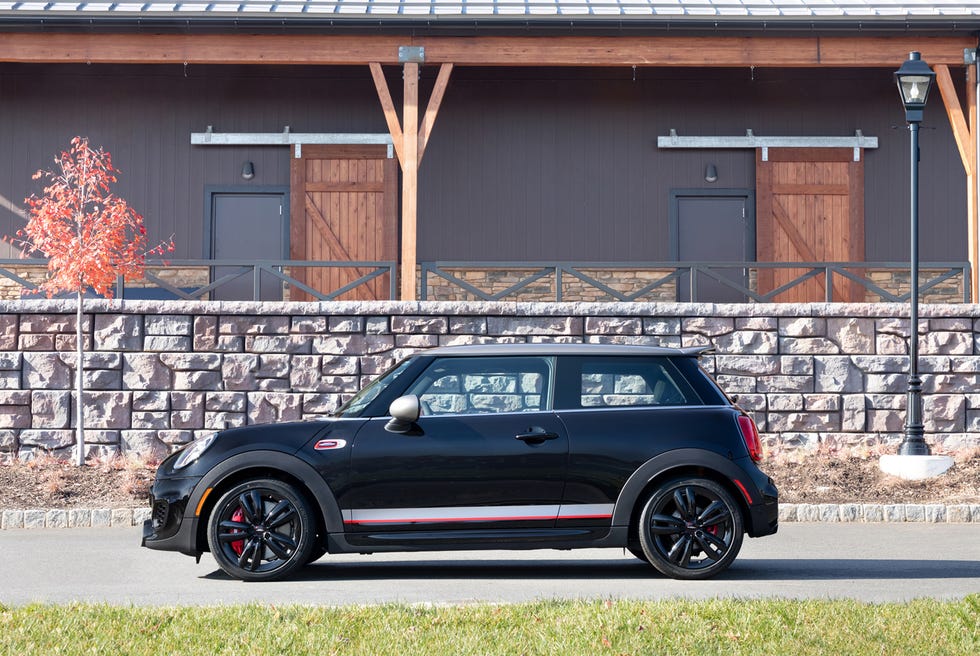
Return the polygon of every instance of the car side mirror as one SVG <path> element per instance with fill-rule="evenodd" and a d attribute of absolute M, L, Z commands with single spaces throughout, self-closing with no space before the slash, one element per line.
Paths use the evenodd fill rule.
<path fill-rule="evenodd" d="M 396 399 L 389 405 L 389 413 L 392 417 L 390 421 L 386 424 L 385 429 L 390 432 L 401 434 L 411 431 L 420 415 L 421 409 L 421 405 L 418 396 L 414 395 L 406 395 Z"/>

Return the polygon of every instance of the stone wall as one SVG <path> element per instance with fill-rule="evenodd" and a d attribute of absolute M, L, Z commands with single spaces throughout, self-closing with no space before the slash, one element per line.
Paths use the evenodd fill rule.
<path fill-rule="evenodd" d="M 421 348 L 481 342 L 612 342 L 683 346 L 712 343 L 718 351 L 703 361 L 723 387 L 754 415 L 770 448 L 890 444 L 900 439 L 904 417 L 908 333 L 907 306 L 886 304 L 844 305 L 549 304 L 409 302 L 265 303 L 222 303 L 89 300 L 83 328 L 88 352 L 85 363 L 87 443 L 91 455 L 138 454 L 155 459 L 195 437 L 221 427 L 325 416 L 353 392 L 404 355 Z M 43 451 L 69 458 L 73 443 L 74 314 L 72 301 L 0 301 L 0 458 L 29 458 Z M 924 305 L 919 329 L 927 440 L 942 450 L 980 446 L 980 305 Z"/>

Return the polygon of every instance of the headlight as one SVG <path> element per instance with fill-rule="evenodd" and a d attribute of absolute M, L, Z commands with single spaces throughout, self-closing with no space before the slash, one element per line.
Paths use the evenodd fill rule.
<path fill-rule="evenodd" d="M 217 436 L 217 434 L 213 434 L 198 439 L 186 446 L 177 459 L 173 467 L 175 470 L 184 468 L 197 460 L 206 450 L 210 446 Z"/>

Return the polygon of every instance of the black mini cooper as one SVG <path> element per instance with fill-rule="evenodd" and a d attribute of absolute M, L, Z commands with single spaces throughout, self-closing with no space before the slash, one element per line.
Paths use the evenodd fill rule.
<path fill-rule="evenodd" d="M 519 344 L 439 348 L 417 353 L 399 363 L 356 395 L 329 420 L 232 428 L 194 442 L 161 463 L 151 492 L 152 517 L 143 526 L 143 546 L 196 556 L 211 550 L 221 569 L 239 580 L 270 580 L 285 576 L 328 553 L 438 550 L 624 548 L 668 576 L 681 579 L 708 578 L 726 569 L 738 554 L 743 538 L 770 535 L 777 531 L 777 489 L 757 466 L 762 450 L 754 421 L 731 402 L 697 363 L 703 349 L 674 349 L 632 346 Z"/>

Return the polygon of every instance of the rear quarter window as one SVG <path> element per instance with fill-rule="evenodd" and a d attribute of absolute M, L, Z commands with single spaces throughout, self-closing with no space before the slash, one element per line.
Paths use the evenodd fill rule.
<path fill-rule="evenodd" d="M 682 374 L 666 357 L 582 357 L 560 358 L 559 373 L 561 381 L 560 401 L 564 407 L 587 408 L 679 406 L 700 404 L 701 400 Z"/>

